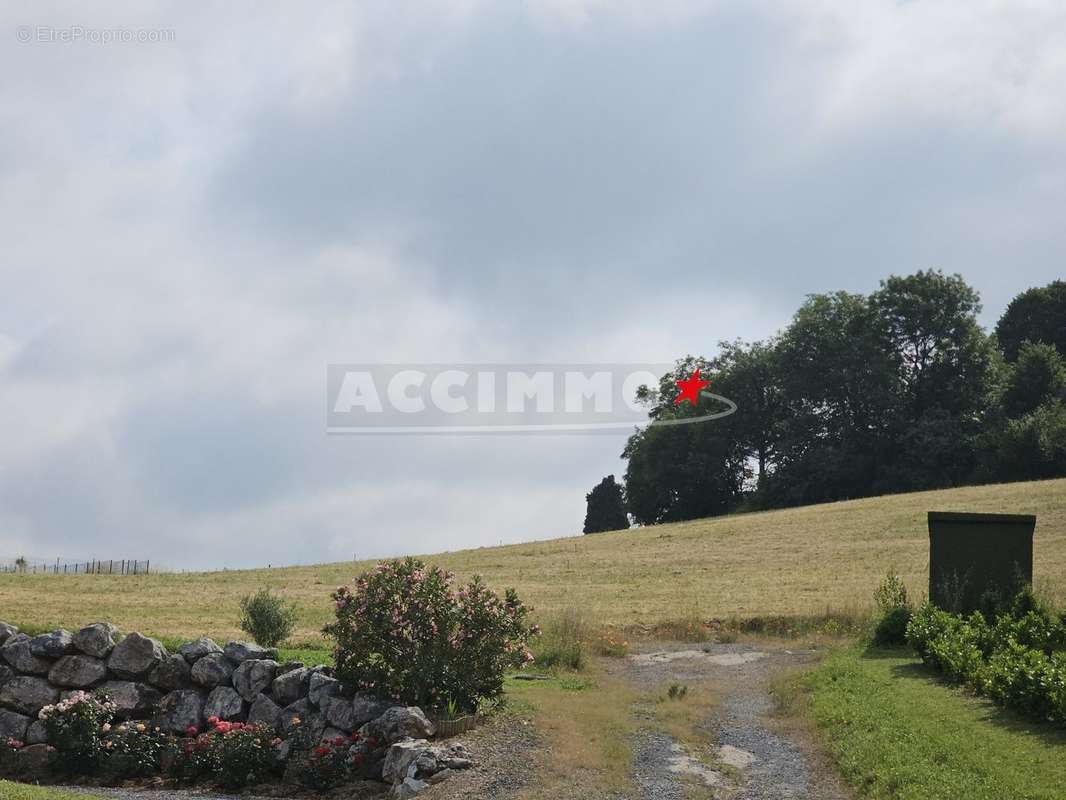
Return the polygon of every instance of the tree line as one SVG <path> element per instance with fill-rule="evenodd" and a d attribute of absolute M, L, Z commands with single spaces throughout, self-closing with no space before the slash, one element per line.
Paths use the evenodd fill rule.
<path fill-rule="evenodd" d="M 640 390 L 652 421 L 706 414 L 714 400 L 676 404 L 678 382 L 698 370 L 712 381 L 709 389 L 736 402 L 737 412 L 706 424 L 645 427 L 630 437 L 621 456 L 626 462 L 623 488 L 610 476 L 590 493 L 586 532 L 605 530 L 600 519 L 618 520 L 619 505 L 638 525 L 959 485 L 1066 476 L 1066 281 L 1031 289 L 1015 296 L 991 333 L 983 330 L 976 319 L 981 310 L 978 293 L 959 276 L 924 270 L 913 275 L 888 277 L 871 295 L 838 292 L 808 296 L 785 329 L 764 342 L 720 342 L 716 357 L 686 356 L 655 386 Z M 609 513 L 598 511 L 608 499 Z"/>

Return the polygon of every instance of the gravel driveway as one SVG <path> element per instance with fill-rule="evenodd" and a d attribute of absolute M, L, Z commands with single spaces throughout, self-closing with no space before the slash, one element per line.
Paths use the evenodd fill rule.
<path fill-rule="evenodd" d="M 638 653 L 618 662 L 611 670 L 643 691 L 652 693 L 671 682 L 706 685 L 720 699 L 706 724 L 716 740 L 717 756 L 712 766 L 691 757 L 667 734 L 648 729 L 639 732 L 634 742 L 634 777 L 642 800 L 680 800 L 699 795 L 732 800 L 844 800 L 850 797 L 817 747 L 804 730 L 788 727 L 772 717 L 773 705 L 769 692 L 771 679 L 782 673 L 815 664 L 819 655 L 807 649 L 791 649 L 760 644 L 756 646 L 744 644 L 712 644 L 695 649 L 692 645 L 674 645 Z"/>

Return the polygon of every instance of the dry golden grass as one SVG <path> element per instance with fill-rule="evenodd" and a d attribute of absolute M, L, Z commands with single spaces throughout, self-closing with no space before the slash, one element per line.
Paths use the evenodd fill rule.
<path fill-rule="evenodd" d="M 897 495 L 650 527 L 644 529 L 442 554 L 427 557 L 466 578 L 480 572 L 493 587 L 515 586 L 539 614 L 559 614 L 570 608 L 580 608 L 587 619 L 613 625 L 653 624 L 671 620 L 788 615 L 800 616 L 868 609 L 875 587 L 888 569 L 900 571 L 913 595 L 921 596 L 927 587 L 927 510 L 1036 513 L 1035 582 L 1038 590 L 1059 603 L 1066 598 L 1066 479 Z M 368 564 L 364 562 L 262 570 L 132 577 L 0 575 L 0 618 L 18 624 L 78 626 L 99 619 L 111 620 L 124 629 L 187 637 L 205 633 L 223 638 L 236 635 L 239 598 L 265 584 L 295 601 L 299 609 L 297 639 L 311 640 L 330 616 L 329 592 Z"/>
<path fill-rule="evenodd" d="M 524 800 L 545 800 L 562 797 L 619 797 L 629 788 L 631 769 L 631 736 L 636 726 L 630 710 L 639 695 L 622 682 L 608 675 L 593 663 L 585 674 L 563 673 L 548 681 L 522 682 L 510 679 L 506 688 L 511 713 L 532 717 L 545 748 L 538 758 L 537 779 L 519 795 Z"/>

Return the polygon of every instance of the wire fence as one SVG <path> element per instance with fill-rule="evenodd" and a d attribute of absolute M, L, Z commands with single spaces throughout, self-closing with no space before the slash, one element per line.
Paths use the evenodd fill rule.
<path fill-rule="evenodd" d="M 55 575 L 145 575 L 150 573 L 151 564 L 150 560 L 127 559 L 105 559 L 82 561 L 70 561 L 59 558 L 52 560 L 18 558 L 0 560 L 0 574 L 17 574 L 36 575 L 40 574 Z"/>

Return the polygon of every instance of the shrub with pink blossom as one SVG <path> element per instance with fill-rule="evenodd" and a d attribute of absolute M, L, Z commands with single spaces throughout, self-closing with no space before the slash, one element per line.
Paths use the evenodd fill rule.
<path fill-rule="evenodd" d="M 505 670 L 523 666 L 534 659 L 527 645 L 535 630 L 527 621 L 528 611 L 511 588 L 501 600 L 478 576 L 465 586 L 455 587 L 453 576 L 439 568 L 427 568 L 420 560 L 410 559 L 383 562 L 357 578 L 353 585 L 340 587 L 333 593 L 337 619 L 323 630 L 336 641 L 335 658 L 338 678 L 362 690 L 393 701 L 440 709 L 451 703 L 468 712 L 476 709 L 482 700 L 497 697 L 502 691 Z"/>

